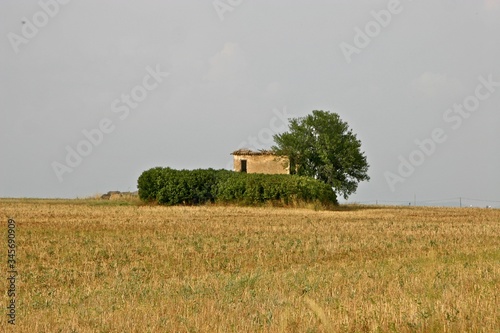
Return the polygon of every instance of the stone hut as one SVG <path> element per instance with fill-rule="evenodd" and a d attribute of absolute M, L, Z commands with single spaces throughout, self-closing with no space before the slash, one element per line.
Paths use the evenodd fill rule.
<path fill-rule="evenodd" d="M 253 151 L 248 149 L 240 149 L 231 153 L 233 156 L 233 164 L 234 162 L 233 170 L 236 172 L 256 173 L 271 174 L 290 174 L 289 160 L 287 157 L 275 155 L 272 151 L 266 150 Z"/>

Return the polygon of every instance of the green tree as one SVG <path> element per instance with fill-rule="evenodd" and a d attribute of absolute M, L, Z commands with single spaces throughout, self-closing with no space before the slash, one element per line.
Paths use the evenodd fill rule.
<path fill-rule="evenodd" d="M 346 199 L 356 191 L 359 182 L 371 179 L 367 174 L 369 165 L 364 154 L 361 150 L 361 143 L 349 128 L 347 123 L 342 121 L 338 114 L 327 111 L 315 110 L 309 116 L 289 119 L 289 131 L 274 136 L 275 144 L 272 148 L 276 154 L 288 156 L 290 160 L 290 167 L 293 173 L 304 176 L 308 176 L 322 181 L 329 185 Z"/>

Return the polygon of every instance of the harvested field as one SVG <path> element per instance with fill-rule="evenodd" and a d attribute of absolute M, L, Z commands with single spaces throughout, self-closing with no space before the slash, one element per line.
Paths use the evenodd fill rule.
<path fill-rule="evenodd" d="M 135 201 L 0 199 L 3 222 L 4 256 L 7 249 L 7 219 L 11 217 L 16 220 L 17 268 L 16 327 L 17 332 L 500 332 L 500 210 L 463 208 L 373 207 L 341 206 L 338 211 L 317 211 L 306 209 L 227 207 L 216 206 L 184 207 L 145 206 Z M 8 303 L 5 281 L 2 285 L 3 305 Z M 1 330 L 11 328 L 4 316 Z M 7 274 L 7 265 L 4 259 L 3 273 Z"/>

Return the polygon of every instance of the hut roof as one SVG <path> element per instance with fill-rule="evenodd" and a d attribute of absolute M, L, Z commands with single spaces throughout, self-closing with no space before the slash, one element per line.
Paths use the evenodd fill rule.
<path fill-rule="evenodd" d="M 275 153 L 273 151 L 269 150 L 263 150 L 255 151 L 248 149 L 240 149 L 231 153 L 231 155 L 275 155 Z"/>

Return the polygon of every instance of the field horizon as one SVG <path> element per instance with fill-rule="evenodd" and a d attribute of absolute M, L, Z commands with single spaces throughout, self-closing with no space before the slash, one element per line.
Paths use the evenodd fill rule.
<path fill-rule="evenodd" d="M 4 222 L 2 230 L 5 252 L 7 248 L 7 221 L 10 217 L 16 221 L 16 330 L 43 332 L 462 332 L 500 332 L 500 264 L 500 209 L 362 205 L 340 205 L 335 209 L 230 206 L 216 205 L 167 207 L 142 203 L 136 198 L 109 200 L 87 199 L 66 199 L 4 198 L 0 200 Z M 2 285 L 3 305 L 8 304 L 7 281 Z M 11 328 L 5 315 L 1 330 Z M 4 261 L 3 272 L 7 276 L 8 267 Z"/>

